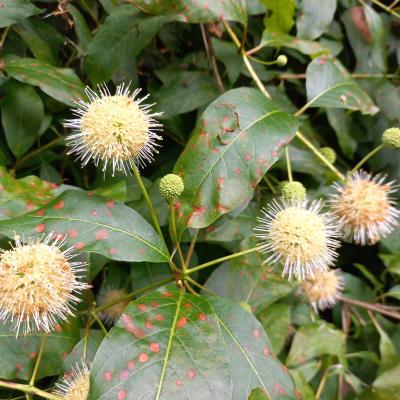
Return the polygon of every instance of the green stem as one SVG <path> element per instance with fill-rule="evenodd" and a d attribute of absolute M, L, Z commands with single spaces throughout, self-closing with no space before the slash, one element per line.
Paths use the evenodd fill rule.
<path fill-rule="evenodd" d="M 113 306 L 114 305 L 124 301 L 129 300 L 141 293 L 154 288 L 161 286 L 166 283 L 173 281 L 174 279 L 173 277 L 169 277 L 146 286 L 138 290 L 132 292 L 121 297 L 120 298 L 101 306 L 95 308 L 93 312 L 98 313 L 104 310 Z"/>
<path fill-rule="evenodd" d="M 371 0 L 372 2 L 373 3 L 380 7 L 384 10 L 392 15 L 397 18 L 400 19 L 400 14 L 399 14 L 389 7 L 382 3 L 378 0 Z"/>
<path fill-rule="evenodd" d="M 338 169 L 331 163 L 327 160 L 323 154 L 300 132 L 298 130 L 296 133 L 297 138 L 301 140 L 321 161 L 333 172 L 337 175 L 339 179 L 343 180 L 345 179 L 344 175 L 340 173 Z"/>
<path fill-rule="evenodd" d="M 245 250 L 216 259 L 187 270 L 187 274 L 191 274 L 195 272 L 213 265 L 242 256 L 250 253 L 255 252 L 260 250 L 260 246 L 256 246 L 256 247 Z"/>
<path fill-rule="evenodd" d="M 101 320 L 95 311 L 93 310 L 91 313 L 92 316 L 96 321 L 99 325 L 101 329 L 105 335 L 106 337 L 108 333 L 108 332 L 106 328 Z"/>
<path fill-rule="evenodd" d="M 269 93 L 261 81 L 251 64 L 245 52 L 243 52 L 242 55 L 243 60 L 246 67 L 252 78 L 255 82 L 261 92 L 269 99 L 271 98 L 270 94 Z"/>
<path fill-rule="evenodd" d="M 46 333 L 44 334 L 43 335 L 41 341 L 38 355 L 36 361 L 35 365 L 29 384 L 30 386 L 34 386 L 35 381 L 39 368 L 44 352 L 45 345 L 47 340 L 47 333 Z"/>
<path fill-rule="evenodd" d="M 287 171 L 289 182 L 293 182 L 293 179 L 291 165 L 289 153 L 289 147 L 288 144 L 285 148 L 285 152 L 287 168 Z"/>
<path fill-rule="evenodd" d="M 263 178 L 263 179 L 273 194 L 274 194 L 278 191 L 277 190 L 270 181 L 268 177 L 266 176 L 268 175 L 264 175 Z"/>
<path fill-rule="evenodd" d="M 153 224 L 159 235 L 165 244 L 165 240 L 156 214 L 153 205 L 139 173 L 138 168 L 134 165 L 132 165 L 132 170 L 135 178 L 141 190 L 146 203 L 150 212 L 153 222 Z"/>
<path fill-rule="evenodd" d="M 327 368 L 324 372 L 317 390 L 315 397 L 318 400 L 320 399 L 324 388 L 326 384 L 328 378 L 329 368 Z"/>
<path fill-rule="evenodd" d="M 187 270 L 186 264 L 185 261 L 180 244 L 177 233 L 175 215 L 174 208 L 172 203 L 171 201 L 169 205 L 170 211 L 170 216 L 172 233 L 174 244 L 175 245 L 178 252 L 179 257 L 183 274 L 185 274 Z"/>
<path fill-rule="evenodd" d="M 351 170 L 351 174 L 352 173 L 356 171 L 363 165 L 373 156 L 379 152 L 380 150 L 384 148 L 384 144 L 381 144 L 379 145 L 365 156 L 364 156 L 360 162 L 356 164 L 356 166 Z"/>
<path fill-rule="evenodd" d="M 12 382 L 8 382 L 0 380 L 0 387 L 5 388 L 11 390 L 16 390 L 21 391 L 28 394 L 37 395 L 43 398 L 49 399 L 52 400 L 63 400 L 63 397 L 55 394 L 49 393 L 33 386 L 29 385 L 21 384 Z"/>

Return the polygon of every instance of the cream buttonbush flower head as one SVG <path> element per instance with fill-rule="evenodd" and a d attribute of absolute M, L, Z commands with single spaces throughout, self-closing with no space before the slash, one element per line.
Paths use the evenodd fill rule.
<path fill-rule="evenodd" d="M 374 176 L 361 170 L 353 173 L 349 173 L 344 183 L 338 182 L 333 185 L 335 192 L 331 197 L 330 203 L 333 213 L 338 217 L 340 228 L 342 232 L 344 240 L 362 245 L 371 245 L 375 243 L 392 232 L 397 224 L 400 213 L 396 206 L 394 199 L 390 195 L 397 190 L 394 186 L 392 182 L 386 182 L 386 177 L 381 175 Z"/>
<path fill-rule="evenodd" d="M 53 393 L 60 395 L 63 399 L 68 400 L 85 400 L 87 399 L 90 387 L 90 372 L 88 367 L 86 363 L 77 363 L 75 367 L 66 372 L 61 382 L 56 384 L 56 389 Z"/>
<path fill-rule="evenodd" d="M 284 265 L 283 276 L 288 275 L 290 280 L 293 276 L 299 280 L 303 280 L 325 270 L 334 262 L 337 256 L 335 250 L 339 245 L 339 233 L 336 227 L 336 221 L 330 212 L 321 212 L 323 204 L 321 201 L 314 201 L 309 204 L 307 200 L 288 200 L 280 199 L 279 201 L 275 200 L 262 210 L 263 217 L 258 218 L 260 224 L 255 228 L 257 236 L 261 243 L 260 249 L 269 255 L 265 262 L 270 263 L 280 262 Z"/>
<path fill-rule="evenodd" d="M 100 316 L 107 325 L 111 325 L 115 323 L 120 317 L 128 304 L 129 304 L 130 300 L 125 300 L 111 306 L 107 308 L 100 313 Z M 124 289 L 115 288 L 111 287 L 106 287 L 101 289 L 98 298 L 98 304 L 100 307 L 104 305 L 109 304 L 128 294 Z"/>
<path fill-rule="evenodd" d="M 122 84 L 116 87 L 116 92 L 113 96 L 104 84 L 103 84 L 98 86 L 99 94 L 87 87 L 85 91 L 89 100 L 85 101 L 81 99 L 77 101 L 78 107 L 72 111 L 76 117 L 65 121 L 65 126 L 74 130 L 73 134 L 67 137 L 66 141 L 70 149 L 68 154 L 75 153 L 84 166 L 92 159 L 97 167 L 102 161 L 104 172 L 110 165 L 113 175 L 116 170 L 129 174 L 131 167 L 135 164 L 142 167 L 153 160 L 153 153 L 157 153 L 158 141 L 163 139 L 156 132 L 161 130 L 163 126 L 153 118 L 161 115 L 161 113 L 151 113 L 150 109 L 153 104 L 147 105 L 142 104 L 150 95 L 138 98 L 141 89 L 137 89 L 131 92 L 128 85 Z"/>
<path fill-rule="evenodd" d="M 63 241 L 52 239 L 52 233 L 43 239 L 29 240 L 27 244 L 22 244 L 19 237 L 15 235 L 15 245 L 9 250 L 1 250 L 0 255 L 0 321 L 11 321 L 13 331 L 18 335 L 21 329 L 24 334 L 37 331 L 51 332 L 57 324 L 72 316 L 73 304 L 81 301 L 77 296 L 79 292 L 91 286 L 80 281 L 79 273 L 85 271 L 85 263 L 69 261 L 75 256 L 71 247 L 62 251 Z"/>
<path fill-rule="evenodd" d="M 313 277 L 301 282 L 300 287 L 301 290 L 307 298 L 316 312 L 319 310 L 324 310 L 333 306 L 337 301 L 344 287 L 343 278 L 339 270 L 330 270 L 318 273 Z"/>

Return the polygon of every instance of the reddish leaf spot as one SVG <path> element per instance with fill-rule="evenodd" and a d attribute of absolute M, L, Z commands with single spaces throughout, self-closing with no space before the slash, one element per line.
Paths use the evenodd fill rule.
<path fill-rule="evenodd" d="M 163 292 L 163 296 L 166 297 L 173 297 L 173 294 L 171 292 L 167 291 L 165 292 Z"/>
<path fill-rule="evenodd" d="M 71 228 L 68 232 L 68 236 L 71 238 L 76 238 L 79 234 L 77 229 L 75 228 Z"/>
<path fill-rule="evenodd" d="M 91 213 L 92 216 L 97 217 L 99 214 L 100 213 L 96 210 L 92 210 Z"/>
<path fill-rule="evenodd" d="M 186 307 L 187 309 L 192 307 L 192 304 L 187 302 L 184 304 L 185 309 Z"/>
<path fill-rule="evenodd" d="M 181 328 L 185 326 L 187 322 L 187 318 L 185 317 L 181 317 L 178 321 L 177 323 L 177 327 L 180 328 Z"/>
<path fill-rule="evenodd" d="M 125 369 L 121 371 L 120 374 L 120 380 L 122 381 L 126 380 L 129 376 L 129 371 L 126 369 Z"/>
<path fill-rule="evenodd" d="M 202 313 L 200 313 L 198 317 L 199 320 L 204 321 L 205 321 L 207 317 L 206 314 Z"/>
<path fill-rule="evenodd" d="M 149 356 L 145 353 L 141 353 L 139 356 L 139 361 L 142 363 L 147 362 L 149 358 Z"/>
<path fill-rule="evenodd" d="M 32 359 L 36 358 L 37 354 L 37 352 L 31 352 L 30 355 L 31 360 Z"/>
<path fill-rule="evenodd" d="M 244 160 L 248 161 L 252 159 L 252 158 L 251 154 L 245 154 L 244 159 Z"/>
<path fill-rule="evenodd" d="M 224 213 L 228 212 L 228 208 L 227 208 L 224 206 L 220 204 L 218 204 L 216 208 L 217 211 L 223 213 Z"/>
<path fill-rule="evenodd" d="M 58 241 L 62 240 L 65 236 L 65 235 L 61 233 L 55 233 L 57 232 L 53 233 L 52 238 L 54 240 Z"/>
<path fill-rule="evenodd" d="M 26 207 L 29 209 L 34 209 L 35 207 L 34 203 L 30 201 L 29 200 L 26 204 Z"/>
<path fill-rule="evenodd" d="M 241 169 L 238 167 L 234 169 L 235 174 L 240 175 L 241 173 Z"/>
<path fill-rule="evenodd" d="M 178 386 L 179 387 L 183 385 L 183 384 L 182 380 L 178 380 L 180 379 L 176 380 L 176 386 Z"/>
<path fill-rule="evenodd" d="M 160 307 L 158 306 L 160 305 L 156 302 L 152 301 L 151 303 L 151 307 L 154 308 Z"/>
<path fill-rule="evenodd" d="M 253 336 L 257 338 L 260 337 L 261 333 L 259 329 L 255 328 L 252 332 Z"/>
<path fill-rule="evenodd" d="M 117 400 L 124 400 L 127 396 L 127 392 L 123 390 L 119 390 L 121 391 L 118 391 L 117 396 Z"/>
<path fill-rule="evenodd" d="M 75 243 L 74 247 L 76 250 L 80 250 L 84 248 L 85 247 L 85 243 L 83 242 L 78 242 L 76 243 Z"/>
<path fill-rule="evenodd" d="M 61 209 L 63 208 L 65 203 L 64 204 L 64 200 L 60 200 L 58 203 L 53 206 L 53 209 L 58 210 L 56 209 Z"/>
<path fill-rule="evenodd" d="M 276 151 L 274 151 L 271 153 L 272 157 L 278 157 L 278 152 Z"/>
<path fill-rule="evenodd" d="M 136 366 L 135 365 L 134 361 L 130 360 L 131 361 L 128 361 L 127 365 L 128 369 L 132 369 Z"/>
<path fill-rule="evenodd" d="M 160 314 L 157 314 L 155 317 L 156 320 L 159 321 L 163 321 L 164 320 L 164 316 Z"/>
<path fill-rule="evenodd" d="M 151 351 L 156 353 L 159 352 L 160 348 L 159 344 L 154 342 L 152 344 L 151 342 L 149 346 Z"/>
<path fill-rule="evenodd" d="M 193 369 L 189 369 L 187 372 L 187 375 L 189 379 L 194 379 L 196 375 L 196 373 Z"/>
<path fill-rule="evenodd" d="M 270 351 L 268 347 L 265 347 L 263 350 L 263 352 L 264 356 L 268 357 L 270 355 Z"/>
<path fill-rule="evenodd" d="M 152 321 L 148 320 L 145 322 L 145 325 L 146 329 L 151 330 L 153 329 L 153 325 Z"/>
<path fill-rule="evenodd" d="M 115 208 L 115 202 L 112 200 L 108 200 L 106 203 L 107 207 L 111 208 Z"/>
<path fill-rule="evenodd" d="M 61 333 L 62 331 L 62 329 L 60 325 L 58 324 L 55 325 L 55 330 L 57 333 Z"/>
<path fill-rule="evenodd" d="M 37 216 L 41 216 L 45 214 L 45 210 L 43 209 L 36 211 L 36 213 L 35 213 Z"/>
<path fill-rule="evenodd" d="M 110 382 L 112 380 L 113 376 L 112 372 L 110 371 L 105 371 L 103 375 L 105 381 Z"/>
<path fill-rule="evenodd" d="M 41 233 L 45 231 L 46 227 L 47 226 L 43 223 L 42 223 L 38 225 L 37 225 L 35 229 L 36 232 Z"/>
<path fill-rule="evenodd" d="M 108 238 L 108 232 L 104 229 L 100 230 L 95 232 L 95 236 L 96 240 L 104 240 Z"/>
<path fill-rule="evenodd" d="M 115 255 L 117 250 L 115 249 L 117 248 L 112 247 L 110 249 L 109 247 L 108 253 L 111 255 Z"/>
<path fill-rule="evenodd" d="M 147 308 L 146 305 L 142 303 L 141 303 L 137 305 L 138 310 L 144 312 L 148 309 Z"/>

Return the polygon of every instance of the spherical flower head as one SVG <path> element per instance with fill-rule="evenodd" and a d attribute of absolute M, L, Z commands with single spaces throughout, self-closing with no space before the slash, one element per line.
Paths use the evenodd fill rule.
<path fill-rule="evenodd" d="M 111 325 L 115 323 L 119 319 L 127 305 L 129 304 L 129 300 L 125 300 L 117 303 L 107 308 L 100 313 L 100 316 L 106 324 Z M 107 287 L 100 290 L 98 300 L 98 304 L 100 307 L 104 305 L 109 304 L 119 299 L 128 293 L 123 289 Z"/>
<path fill-rule="evenodd" d="M 385 130 L 382 136 L 382 143 L 387 146 L 392 148 L 399 149 L 400 149 L 400 128 L 396 128 L 394 127 Z"/>
<path fill-rule="evenodd" d="M 353 173 L 349 173 L 344 183 L 335 183 L 333 187 L 335 191 L 331 196 L 330 204 L 333 212 L 339 219 L 339 224 L 344 240 L 362 245 L 371 245 L 375 243 L 392 232 L 397 224 L 400 213 L 396 208 L 395 201 L 391 198 L 391 194 L 396 191 L 392 182 L 386 182 L 385 176 L 376 175 L 375 177 L 363 171 L 357 171 Z"/>
<path fill-rule="evenodd" d="M 314 201 L 309 206 L 307 201 L 287 200 L 282 199 L 279 201 L 275 200 L 262 210 L 264 217 L 258 218 L 260 225 L 254 229 L 259 233 L 255 234 L 261 242 L 260 250 L 270 255 L 265 262 L 270 263 L 280 262 L 284 265 L 283 276 L 288 275 L 290 280 L 294 275 L 299 281 L 314 275 L 319 272 L 327 270 L 337 257 L 335 250 L 339 245 L 338 237 L 339 233 L 336 227 L 336 219 L 328 212 L 321 212 L 323 204 L 321 201 Z"/>
<path fill-rule="evenodd" d="M 305 200 L 306 196 L 306 190 L 302 183 L 297 181 L 291 181 L 293 182 L 288 182 L 282 186 L 281 191 L 281 195 L 283 199 L 288 201 L 293 200 Z"/>
<path fill-rule="evenodd" d="M 81 364 L 81 365 L 77 363 L 75 367 L 65 373 L 63 378 L 61 382 L 56 384 L 56 389 L 53 393 L 60 395 L 63 399 L 68 400 L 85 400 L 87 399 L 90 387 L 90 374 L 89 369 L 85 362 Z"/>
<path fill-rule="evenodd" d="M 182 179 L 180 176 L 173 174 L 167 174 L 160 180 L 159 187 L 161 193 L 163 197 L 167 200 L 172 200 L 179 197 L 182 193 L 184 189 L 184 184 Z"/>
<path fill-rule="evenodd" d="M 337 156 L 335 150 L 330 147 L 323 147 L 319 149 L 319 150 L 329 163 L 334 164 L 336 161 Z"/>
<path fill-rule="evenodd" d="M 304 281 L 300 284 L 300 288 L 311 304 L 315 311 L 330 308 L 336 303 L 343 289 L 343 278 L 338 270 L 331 270 L 318 273 L 314 276 Z"/>
<path fill-rule="evenodd" d="M 21 326 L 25 334 L 34 331 L 51 332 L 58 323 L 66 320 L 69 316 L 73 316 L 71 309 L 74 303 L 81 301 L 77 296 L 80 291 L 90 286 L 80 281 L 79 273 L 84 271 L 85 264 L 80 262 L 70 262 L 74 256 L 72 247 L 62 251 L 63 242 L 58 240 L 52 241 L 51 234 L 43 240 L 31 241 L 24 245 L 20 241 L 19 236 L 15 237 L 15 246 L 10 250 L 1 250 L 0 257 L 0 320 L 12 322 L 12 329 L 18 336 Z"/>
<path fill-rule="evenodd" d="M 114 176 L 115 170 L 122 171 L 127 175 L 134 164 L 140 167 L 153 160 L 153 152 L 157 153 L 158 141 L 163 139 L 155 133 L 163 127 L 154 118 L 162 113 L 151 113 L 150 109 L 151 105 L 142 105 L 143 101 L 147 99 L 148 95 L 141 99 L 137 98 L 140 88 L 132 92 L 122 84 L 117 87 L 115 95 L 111 95 L 105 84 L 99 86 L 99 94 L 88 88 L 85 89 L 88 99 L 87 103 L 81 99 L 77 102 L 78 107 L 72 111 L 77 118 L 66 120 L 65 126 L 74 130 L 73 134 L 67 137 L 66 141 L 70 149 L 68 154 L 76 153 L 83 167 L 92 159 L 97 167 L 101 161 L 103 164 L 103 172 L 110 164 Z"/>
<path fill-rule="evenodd" d="M 282 66 L 281 67 L 286 65 L 288 61 L 287 56 L 285 55 L 279 55 L 277 58 L 276 62 L 278 66 Z"/>

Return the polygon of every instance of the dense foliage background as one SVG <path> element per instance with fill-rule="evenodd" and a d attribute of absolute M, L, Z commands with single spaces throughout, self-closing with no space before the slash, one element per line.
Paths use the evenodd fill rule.
<path fill-rule="evenodd" d="M 256 245 L 252 232 L 261 208 L 279 192 L 279 182 L 287 180 L 284 145 L 290 142 L 290 156 L 294 177 L 307 187 L 309 197 L 326 196 L 335 177 L 296 135 L 297 128 L 315 147 L 330 146 L 339 154 L 335 166 L 344 174 L 379 143 L 383 130 L 400 123 L 399 67 L 400 53 L 400 5 L 399 1 L 340 0 L 100 0 L 52 1 L 2 0 L 0 7 L 1 46 L 0 231 L 4 249 L 15 232 L 34 237 L 52 231 L 67 238 L 90 264 L 88 279 L 94 288 L 86 293 L 75 318 L 49 336 L 35 386 L 50 389 L 61 375 L 82 358 L 92 365 L 90 399 L 263 399 L 272 398 L 335 399 L 400 399 L 400 335 L 399 320 L 400 230 L 369 248 L 343 244 L 338 263 L 345 277 L 344 295 L 356 303 L 338 303 L 332 310 L 316 315 L 295 284 L 280 277 L 280 270 L 263 264 L 263 255 L 254 253 L 203 269 L 191 276 L 190 291 L 201 293 L 200 298 L 178 287 L 169 271 L 168 260 L 173 247 L 168 238 L 166 247 L 151 225 L 152 218 L 134 177 L 108 174 L 90 164 L 83 169 L 66 153 L 64 119 L 70 118 L 75 99 L 85 97 L 84 87 L 106 82 L 111 91 L 123 81 L 150 93 L 155 111 L 163 111 L 163 146 L 153 163 L 141 172 L 164 233 L 168 237 L 169 207 L 158 191 L 158 179 L 172 170 L 184 176 L 185 192 L 174 206 L 178 214 L 177 229 L 185 256 L 192 267 Z M 0 325 L 0 379 L 26 383 L 32 374 L 41 334 L 14 337 L 7 325 Z M 140 328 L 129 333 L 124 319 L 106 337 L 99 321 L 98 292 L 107 288 L 122 288 L 133 300 L 126 312 Z M 399 153 L 386 148 L 369 160 L 366 169 L 400 181 Z M 0 388 L 1 399 L 21 398 L 21 392 Z M 285 67 L 272 63 L 280 53 L 289 58 Z"/>

